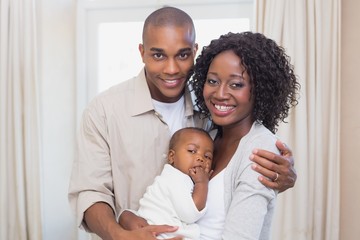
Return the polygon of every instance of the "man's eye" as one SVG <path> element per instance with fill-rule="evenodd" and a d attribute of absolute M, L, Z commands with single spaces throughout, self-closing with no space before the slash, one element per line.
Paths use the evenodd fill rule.
<path fill-rule="evenodd" d="M 188 58 L 189 56 L 189 54 L 187 53 L 182 53 L 178 55 L 179 59 L 184 60 Z"/>
<path fill-rule="evenodd" d="M 153 56 L 155 59 L 162 59 L 163 58 L 163 54 L 159 53 L 154 53 Z"/>
<path fill-rule="evenodd" d="M 188 152 L 192 153 L 193 154 L 197 153 L 196 152 L 196 150 L 189 149 Z"/>

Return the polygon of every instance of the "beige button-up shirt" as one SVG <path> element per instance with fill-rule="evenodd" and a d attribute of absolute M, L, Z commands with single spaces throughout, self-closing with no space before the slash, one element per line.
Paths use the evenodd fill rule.
<path fill-rule="evenodd" d="M 161 115 L 155 112 L 148 87 L 143 69 L 138 76 L 113 87 L 96 97 L 85 110 L 78 134 L 78 147 L 77 156 L 73 164 L 72 172 L 69 189 L 69 200 L 72 207 L 76 212 L 78 225 L 87 228 L 83 223 L 83 216 L 86 209 L 96 202 L 106 202 L 113 208 L 117 219 L 123 208 L 137 209 L 139 205 L 139 200 L 145 192 L 147 186 L 151 184 L 156 176 L 160 173 L 166 161 L 169 141 L 171 134 L 167 124 L 161 119 Z M 206 120 L 199 118 L 198 114 L 194 115 L 193 106 L 189 91 L 185 92 L 185 121 L 187 126 L 205 127 Z"/>

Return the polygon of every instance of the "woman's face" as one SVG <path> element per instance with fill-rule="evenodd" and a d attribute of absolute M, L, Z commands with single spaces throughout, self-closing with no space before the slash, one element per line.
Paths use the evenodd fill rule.
<path fill-rule="evenodd" d="M 223 51 L 215 57 L 211 63 L 207 74 L 207 78 L 205 82 L 203 94 L 207 108 L 209 109 L 213 122 L 222 127 L 244 125 L 248 126 L 252 123 L 253 99 L 251 96 L 251 85 L 249 76 L 242 65 L 239 57 L 231 50 Z"/>

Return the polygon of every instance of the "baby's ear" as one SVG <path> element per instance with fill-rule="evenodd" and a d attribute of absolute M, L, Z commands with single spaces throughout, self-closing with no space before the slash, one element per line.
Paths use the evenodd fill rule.
<path fill-rule="evenodd" d="M 170 149 L 168 153 L 168 163 L 172 165 L 174 164 L 174 159 L 175 151 L 172 149 Z"/>

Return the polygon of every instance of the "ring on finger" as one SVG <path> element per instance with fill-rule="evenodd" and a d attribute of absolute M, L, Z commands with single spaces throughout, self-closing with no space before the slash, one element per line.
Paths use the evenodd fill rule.
<path fill-rule="evenodd" d="M 274 180 L 272 181 L 275 182 L 278 180 L 279 176 L 279 175 L 276 171 L 276 176 Z"/>

